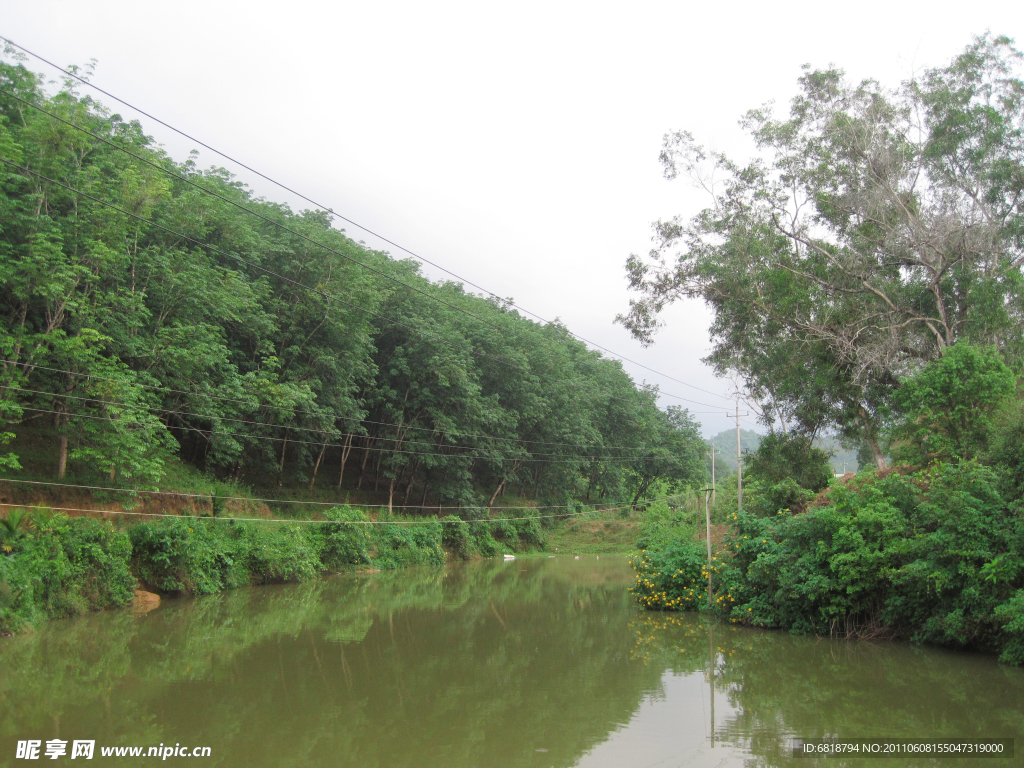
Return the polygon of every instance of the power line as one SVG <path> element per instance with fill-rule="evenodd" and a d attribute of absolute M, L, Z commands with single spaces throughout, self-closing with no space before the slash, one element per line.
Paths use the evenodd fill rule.
<path fill-rule="evenodd" d="M 632 450 L 630 445 L 587 445 L 571 442 L 553 442 L 545 440 L 527 440 L 517 437 L 504 437 L 467 432 L 458 434 L 462 437 L 482 437 L 486 439 L 526 443 L 538 445 L 554 445 L 584 450 L 596 447 L 609 450 L 624 451 Z M 160 392 L 171 392 L 177 394 L 191 395 L 229 402 L 240 402 L 252 407 L 253 401 L 202 392 L 190 392 L 183 389 L 176 389 L 134 381 L 130 385 Z M 37 365 L 32 362 L 19 362 L 15 360 L 0 359 L 0 364 L 8 364 L 36 370 L 95 379 L 99 381 L 110 381 L 123 384 L 124 380 Z M 426 432 L 437 432 L 437 427 L 418 427 L 381 421 L 373 421 L 352 416 L 332 416 L 342 421 L 352 421 L 362 424 L 372 424 L 376 426 L 409 429 Z M 324 416 L 310 411 L 302 411 L 298 409 L 283 408 L 279 410 L 307 416 Z M 167 411 L 171 413 L 181 413 L 202 416 L 209 418 L 224 418 L 186 412 Z M 717 414 L 722 412 L 716 411 L 700 411 L 701 414 Z M 47 392 L 55 397 L 71 396 Z M 2 387 L 6 389 L 18 389 L 18 387 Z M 264 408 L 257 403 L 256 408 Z M 266 408 L 278 408 L 273 405 Z"/>
<path fill-rule="evenodd" d="M 278 429 L 324 434 L 329 430 L 240 419 L 217 415 L 203 414 L 175 409 L 169 409 L 143 405 L 139 407 L 145 410 L 174 415 L 196 417 Z M 440 448 L 451 448 L 471 450 L 486 450 L 479 447 L 462 445 L 451 443 L 440 443 L 392 437 L 365 435 L 343 432 L 332 436 L 343 438 L 368 437 L 368 439 L 425 445 Z M 61 399 L 70 399 L 123 407 L 132 407 L 124 403 L 106 400 L 100 398 L 72 395 L 25 388 L 0 385 L 0 389 L 45 395 Z M 168 424 L 168 429 L 183 429 L 200 432 L 208 431 L 193 427 L 174 427 Z M 562 456 L 562 453 L 539 453 L 531 452 L 531 456 Z M 241 433 L 216 432 L 210 429 L 211 434 L 242 435 L 248 437 L 258 437 Z M 301 442 L 317 445 L 326 444 L 326 441 L 296 441 L 288 439 L 292 442 Z M 261 437 L 259 439 L 280 440 L 285 438 Z M 614 456 L 606 458 L 619 459 L 631 458 L 624 456 Z M 370 448 L 365 449 L 387 451 L 387 448 Z M 38 410 L 22 406 L 18 406 L 30 410 Z M 631 450 L 643 451 L 642 447 Z M 602 447 L 606 449 L 611 449 L 610 445 Z M 78 414 L 65 414 L 71 417 Z M 404 425 L 392 425 L 400 428 Z"/>
<path fill-rule="evenodd" d="M 193 516 L 114 510 L 100 510 L 39 505 L 43 509 L 67 512 L 81 512 L 95 514 L 106 514 L 158 518 L 193 519 L 216 521 L 230 521 L 298 524 L 337 525 L 414 525 L 435 524 L 442 521 L 436 518 L 432 520 L 371 520 L 361 521 L 297 520 L 282 518 L 258 518 L 215 516 L 194 518 Z M 632 504 L 606 509 L 546 515 L 503 518 L 481 518 L 477 520 L 462 520 L 463 523 L 484 523 L 516 521 L 573 517 L 601 512 L 612 512 L 631 508 Z M 25 508 L 25 504 L 0 503 L 0 507 Z M 646 504 L 672 497 L 659 497 L 636 502 Z"/>
<path fill-rule="evenodd" d="M 325 250 L 330 253 L 364 268 L 385 279 L 415 292 L 476 320 L 503 333 L 505 329 L 465 309 L 444 300 L 431 293 L 399 280 L 383 271 L 347 255 L 296 230 L 259 213 L 217 192 L 130 150 L 73 122 L 51 112 L 0 87 L 0 92 L 64 124 L 112 147 L 159 171 L 175 178 L 191 186 L 265 222 Z M 715 406 L 668 393 L 660 393 L 680 400 L 710 407 Z"/>
<path fill-rule="evenodd" d="M 6 42 L 71 77 L 159 124 L 260 177 L 335 217 L 344 221 L 423 262 L 429 264 L 462 282 L 471 286 L 499 300 L 504 300 L 499 295 L 472 282 L 403 246 L 336 212 L 331 208 L 314 200 L 195 138 L 173 126 L 112 94 L 73 72 L 67 70 L 4 37 L 0 37 Z M 729 397 L 693 385 L 623 356 L 596 343 L 582 337 L 565 328 L 570 335 L 615 357 L 693 389 L 725 399 Z M 547 324 L 551 322 L 513 302 L 509 302 L 511 306 Z"/>
<path fill-rule="evenodd" d="M 186 395 L 190 394 L 233 402 L 240 402 L 252 407 L 253 402 L 233 397 L 226 397 L 205 393 L 192 392 L 136 382 L 126 382 L 122 379 L 118 379 L 37 365 L 32 362 L 19 362 L 15 360 L 0 359 L 0 364 L 8 364 L 36 370 L 107 381 L 150 389 L 160 392 L 172 392 Z M 632 445 L 587 445 L 570 442 L 551 442 L 543 440 L 526 440 L 519 438 L 470 433 L 462 433 L 459 437 L 480 437 L 486 439 L 568 447 L 584 451 L 593 449 L 611 451 L 641 451 Z M 329 431 L 281 424 L 269 424 L 265 422 L 251 421 L 210 414 L 198 414 L 194 412 L 143 406 L 142 409 L 183 416 L 193 416 L 206 419 L 238 422 L 308 432 L 324 432 Z M 125 404 L 111 400 L 104 400 L 98 397 L 85 397 L 57 392 L 3 385 L 0 389 L 8 389 L 15 392 L 31 392 L 58 398 L 67 398 L 79 400 L 88 400 L 121 406 Z M 431 432 L 437 432 L 436 428 L 420 427 L 359 419 L 355 417 L 332 416 L 336 419 L 380 426 Z M 338 436 L 365 437 L 376 440 L 392 440 L 395 438 L 376 435 L 361 435 L 354 432 L 340 432 Z M 462 447 L 471 451 L 478 451 L 475 446 L 452 443 L 426 443 L 421 440 L 408 440 L 425 444 L 438 444 L 444 447 Z M 302 411 L 284 408 L 280 410 L 312 416 L 324 416 L 308 411 Z M 185 429 L 198 432 L 208 431 L 192 427 L 169 427 L 173 429 Z M 559 456 L 559 454 L 531 454 L 535 456 Z M 699 412 L 700 413 L 718 414 L 722 412 L 717 411 Z M 48 413 L 66 413 L 53 411 Z M 311 444 L 322 444 L 320 441 Z"/>
<path fill-rule="evenodd" d="M 610 463 L 626 463 L 646 460 L 650 455 L 629 457 L 621 456 L 604 458 L 594 455 L 579 456 L 565 459 L 503 457 L 462 453 L 444 453 L 401 450 L 397 449 L 363 446 L 361 450 L 383 452 L 394 454 L 454 458 L 464 458 L 525 463 L 574 464 L 588 461 Z M 61 411 L 18 405 L 22 410 L 63 416 L 69 419 L 86 419 L 111 423 L 133 424 L 145 427 L 154 426 L 132 419 L 119 419 L 115 420 L 105 417 L 69 413 Z M 209 430 L 211 438 L 217 436 L 239 437 L 245 439 L 279 442 L 286 440 L 290 444 L 324 446 L 326 442 L 301 440 L 279 437 Z M 201 434 L 205 431 L 194 427 L 167 427 L 171 429 L 180 429 Z M 449 447 L 460 448 L 464 446 L 441 446 L 441 448 Z M 481 451 L 481 449 L 469 447 L 469 450 Z"/>
<path fill-rule="evenodd" d="M 46 176 L 38 172 L 0 157 L 0 162 L 11 167 L 34 176 L 139 221 L 192 243 L 197 246 L 247 265 L 299 287 L 317 294 L 329 301 L 336 301 L 354 309 L 384 320 L 393 325 L 404 328 L 425 337 L 437 340 L 454 349 L 454 345 L 442 337 L 427 333 L 397 321 L 389 317 L 338 298 L 336 294 L 330 294 L 265 268 L 241 257 L 222 250 L 134 213 L 114 204 L 96 197 L 74 187 Z M 559 379 L 517 366 L 498 357 L 474 350 L 469 350 L 468 354 L 477 357 L 483 357 L 494 360 L 512 369 L 524 371 L 538 378 L 562 382 Z M 687 402 L 713 408 L 717 406 L 659 391 L 660 394 Z M 615 395 L 608 395 L 613 399 L 626 399 Z"/>
<path fill-rule="evenodd" d="M 351 262 L 389 281 L 413 291 L 466 315 L 500 331 L 500 327 L 469 311 L 436 296 L 429 292 L 404 282 L 375 267 L 360 261 L 283 224 L 186 177 L 178 172 L 171 170 L 79 125 L 18 96 L 0 87 L 0 92 L 66 125 L 114 148 L 159 171 L 164 173 L 263 221 L 343 259 Z"/>
<path fill-rule="evenodd" d="M 484 509 L 498 510 L 515 509 L 524 509 L 524 507 L 506 506 L 448 506 L 400 505 L 373 505 L 363 504 L 351 505 L 346 503 L 297 500 L 239 497 L 166 491 L 156 491 L 95 486 L 76 484 L 4 478 L 0 476 L 0 482 L 58 487 L 161 496 L 172 496 L 201 499 L 218 499 L 226 501 L 236 501 L 257 502 L 267 504 L 293 504 L 336 507 L 343 506 L 353 506 L 361 508 L 469 510 Z M 552 505 L 533 507 L 528 509 L 568 509 L 580 506 L 605 507 L 623 505 L 623 500 L 608 503 L 584 504 Z M 644 502 L 654 501 L 673 497 L 666 496 Z M 609 511 L 606 509 L 596 509 L 592 511 Z"/>

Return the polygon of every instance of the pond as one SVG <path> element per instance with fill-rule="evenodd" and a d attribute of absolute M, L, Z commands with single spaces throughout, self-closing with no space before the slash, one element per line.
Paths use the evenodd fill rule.
<path fill-rule="evenodd" d="M 627 591 L 633 577 L 624 557 L 534 558 L 452 564 L 444 569 L 336 576 L 304 584 L 254 588 L 204 598 L 169 600 L 143 615 L 126 610 L 49 623 L 34 633 L 0 640 L 0 766 L 27 764 L 16 756 L 19 741 L 67 740 L 69 761 L 73 740 L 95 740 L 94 760 L 108 765 L 132 759 L 102 756 L 103 747 L 210 747 L 209 757 L 169 756 L 166 761 L 228 766 L 496 767 L 664 768 L 668 766 L 815 765 L 819 760 L 792 758 L 792 739 L 824 737 L 1017 738 L 1018 756 L 1024 747 L 1024 673 L 985 656 L 891 643 L 838 642 L 710 623 L 693 614 L 651 614 L 636 609 Z M 853 761 L 864 765 L 967 765 L 972 761 L 907 761 Z M 1019 764 L 1019 759 L 974 760 L 983 765 Z"/>

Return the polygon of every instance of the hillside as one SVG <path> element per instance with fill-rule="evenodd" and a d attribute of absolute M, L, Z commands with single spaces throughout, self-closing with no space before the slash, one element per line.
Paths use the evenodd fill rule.
<path fill-rule="evenodd" d="M 844 448 L 835 436 L 826 436 L 815 439 L 815 445 L 833 453 L 830 464 L 836 474 L 858 470 L 857 450 Z M 736 430 L 726 430 L 705 441 L 720 452 L 717 456 L 719 473 L 724 465 L 731 472 L 735 472 L 737 464 L 736 459 Z M 740 429 L 741 450 L 745 453 L 756 451 L 763 436 L 751 430 Z"/>
<path fill-rule="evenodd" d="M 139 122 L 128 123 L 68 86 L 56 92 L 21 64 L 0 63 L 0 203 L 2 226 L 0 293 L 0 473 L 18 479 L 112 487 L 123 496 L 134 488 L 166 487 L 173 467 L 188 466 L 206 482 L 261 489 L 262 496 L 332 494 L 332 500 L 365 499 L 401 508 L 489 507 L 504 500 L 537 500 L 555 507 L 573 501 L 637 499 L 662 484 L 677 486 L 702 482 L 704 446 L 696 424 L 679 408 L 658 409 L 656 393 L 638 388 L 619 362 L 594 352 L 559 325 L 533 322 L 505 303 L 469 293 L 457 282 L 431 283 L 412 261 L 397 259 L 350 239 L 325 212 L 298 211 L 259 197 L 221 168 L 199 169 L 192 158 L 178 163 L 153 142 Z"/>

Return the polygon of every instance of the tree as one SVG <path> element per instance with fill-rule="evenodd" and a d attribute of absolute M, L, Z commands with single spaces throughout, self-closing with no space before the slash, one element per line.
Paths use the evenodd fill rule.
<path fill-rule="evenodd" d="M 626 486 L 633 495 L 632 503 L 634 507 L 658 480 L 666 482 L 669 489 L 675 491 L 687 487 L 701 487 L 708 479 L 704 458 L 706 451 L 705 444 L 698 431 L 698 427 L 686 409 L 671 405 L 666 412 L 653 411 L 656 422 L 644 454 L 630 464 L 630 475 Z"/>
<path fill-rule="evenodd" d="M 790 478 L 804 489 L 817 492 L 828 486 L 833 475 L 829 452 L 814 446 L 812 438 L 797 434 L 773 433 L 763 438 L 756 452 L 744 456 L 744 476 L 751 481 L 761 481 L 770 487 Z"/>
<path fill-rule="evenodd" d="M 685 131 L 667 134 L 661 158 L 668 179 L 684 174 L 711 192 L 713 204 L 687 223 L 678 218 L 655 223 L 655 245 L 646 260 L 633 254 L 626 264 L 631 287 L 641 295 L 620 320 L 644 343 L 651 343 L 662 308 L 688 296 L 703 298 L 715 312 L 709 361 L 719 373 L 738 374 L 765 415 L 764 420 L 808 435 L 829 426 L 850 442 L 866 442 L 878 467 L 886 466 L 880 433 L 901 378 L 943 354 L 961 339 L 996 345 L 1016 359 L 1021 355 L 1024 246 L 1024 83 L 1012 73 L 1020 57 L 1007 38 L 986 35 L 977 39 L 947 67 L 935 69 L 891 92 L 872 80 L 850 85 L 837 69 L 805 71 L 787 119 L 776 118 L 768 107 L 748 112 L 744 121 L 761 154 L 745 166 L 704 150 Z"/>
<path fill-rule="evenodd" d="M 552 504 L 640 497 L 655 484 L 687 482 L 698 474 L 690 459 L 695 429 L 683 416 L 659 411 L 655 393 L 637 387 L 620 365 L 587 348 L 558 323 L 537 323 L 520 316 L 507 301 L 473 295 L 456 283 L 431 284 L 411 260 L 397 260 L 352 241 L 324 212 L 296 211 L 257 197 L 222 168 L 199 169 L 194 155 L 181 164 L 166 155 L 142 129 L 66 85 L 53 93 L 22 65 L 0 62 L 0 386 L 0 469 L 11 469 L 31 455 L 30 472 L 94 473 L 119 482 L 155 485 L 172 455 L 220 479 L 307 489 L 375 490 L 391 505 L 489 507 L 506 494 Z M 25 442 L 49 448 L 44 467 L 38 451 L 20 451 Z M 4 455 L 3 443 L 12 435 L 15 453 Z"/>
<path fill-rule="evenodd" d="M 895 459 L 919 465 L 934 461 L 951 461 L 976 458 L 986 453 L 994 425 L 993 417 L 1015 394 L 1015 377 L 994 348 L 978 348 L 965 343 L 959 343 L 950 348 L 944 356 L 929 363 L 913 376 L 904 381 L 894 398 L 898 419 L 892 431 L 892 452 Z"/>

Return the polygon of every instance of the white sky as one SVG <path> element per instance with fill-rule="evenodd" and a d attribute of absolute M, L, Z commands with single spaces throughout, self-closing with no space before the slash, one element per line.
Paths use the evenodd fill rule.
<path fill-rule="evenodd" d="M 1024 41 L 1024 15 L 1018 2 L 980 0 L 952 5 L 870 1 L 858 3 L 515 2 L 229 2 L 182 0 L 171 2 L 33 0 L 6 4 L 0 17 L 0 34 L 62 65 L 99 60 L 94 83 L 450 270 L 588 338 L 665 374 L 726 396 L 735 390 L 731 382 L 716 379 L 700 359 L 708 350 L 708 313 L 700 302 L 673 307 L 654 346 L 645 350 L 611 320 L 629 305 L 623 266 L 629 252 L 647 252 L 653 219 L 697 212 L 706 201 L 684 181 L 665 182 L 657 158 L 665 131 L 689 129 L 699 141 L 743 159 L 750 149 L 736 122 L 744 111 L 772 99 L 784 108 L 795 93 L 801 64 L 842 66 L 853 78 L 873 77 L 890 86 L 922 67 L 942 65 L 986 29 Z M 727 409 L 729 402 L 625 364 L 636 379 L 660 384 L 664 391 Z M 180 161 L 192 147 L 190 143 L 144 120 L 146 128 Z M 265 197 L 303 207 L 272 186 L 240 170 L 238 176 Z M 722 415 L 699 413 L 707 436 L 735 424 Z M 662 405 L 681 403 L 697 413 L 713 409 L 663 396 Z M 206 152 L 199 162 L 236 168 Z M 376 240 L 348 226 L 350 234 L 377 248 Z"/>

